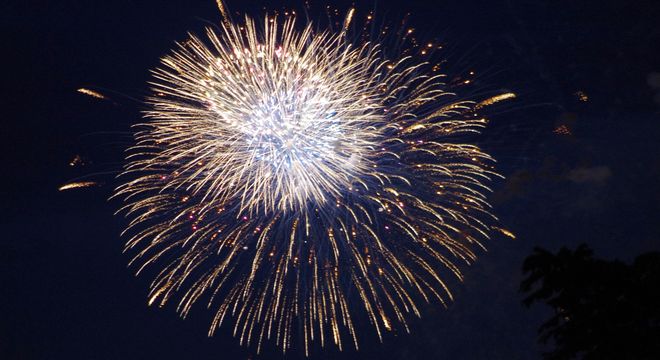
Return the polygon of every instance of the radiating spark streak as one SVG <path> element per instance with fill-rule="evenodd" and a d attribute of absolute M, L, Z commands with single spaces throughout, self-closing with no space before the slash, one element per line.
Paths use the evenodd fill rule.
<path fill-rule="evenodd" d="M 348 12 L 344 22 L 343 30 L 344 32 L 348 31 L 349 28 L 355 11 L 355 8 L 351 8 Z"/>
<path fill-rule="evenodd" d="M 145 122 L 139 125 L 122 178 L 127 180 L 114 193 L 126 201 L 120 211 L 129 217 L 127 249 L 139 273 L 156 268 L 148 303 L 161 306 L 178 297 L 177 309 L 183 318 L 202 297 L 214 312 L 209 335 L 228 321 L 240 344 L 256 344 L 258 352 L 269 338 L 287 352 L 295 338 L 303 339 L 305 355 L 315 343 L 358 347 L 357 319 L 368 320 L 381 340 L 385 331 L 409 330 L 408 317 L 421 315 L 419 302 L 438 301 L 444 306 L 452 297 L 445 276 L 463 279 L 457 263 L 472 263 L 488 236 L 495 218 L 486 199 L 491 179 L 498 176 L 493 170 L 493 159 L 476 146 L 458 142 L 467 135 L 477 133 L 488 123 L 485 118 L 471 116 L 474 110 L 516 96 L 510 92 L 480 102 L 456 101 L 429 65 L 408 56 L 386 58 L 377 42 L 353 42 L 346 37 L 355 11 L 351 8 L 339 32 L 318 30 L 310 24 L 298 29 L 292 16 L 280 23 L 277 17 L 267 17 L 259 24 L 247 17 L 242 25 L 232 23 L 221 0 L 216 1 L 224 19 L 219 32 L 208 28 L 205 40 L 192 36 L 161 61 L 161 67 L 154 70 Z"/>
<path fill-rule="evenodd" d="M 92 187 L 98 185 L 98 183 L 97 182 L 89 181 L 84 181 L 82 182 L 73 182 L 65 184 L 59 187 L 58 190 L 61 191 L 80 188 L 85 188 Z"/>
<path fill-rule="evenodd" d="M 93 97 L 99 99 L 107 99 L 107 97 L 96 91 L 85 88 L 80 88 L 76 90 L 78 91 L 77 92 Z"/>
<path fill-rule="evenodd" d="M 514 233 L 506 229 L 500 227 L 494 226 L 490 227 L 495 230 L 512 239 L 516 239 L 516 237 Z"/>
<path fill-rule="evenodd" d="M 223 0 L 216 0 L 216 3 L 219 10 L 222 16 L 222 20 L 225 25 L 229 25 L 230 21 L 230 19 L 227 12 L 226 7 Z"/>
<path fill-rule="evenodd" d="M 480 102 L 475 105 L 475 109 L 480 109 L 484 107 L 489 106 L 502 101 L 510 99 L 516 98 L 516 94 L 510 92 L 508 93 L 500 94 L 484 100 Z"/>

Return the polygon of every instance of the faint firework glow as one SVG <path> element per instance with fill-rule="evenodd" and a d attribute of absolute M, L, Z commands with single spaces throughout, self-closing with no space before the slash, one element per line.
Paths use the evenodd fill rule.
<path fill-rule="evenodd" d="M 567 135 L 572 135 L 572 133 L 570 129 L 567 125 L 560 125 L 553 130 L 553 134 L 554 133 L 558 135 L 564 135 L 569 136 Z"/>

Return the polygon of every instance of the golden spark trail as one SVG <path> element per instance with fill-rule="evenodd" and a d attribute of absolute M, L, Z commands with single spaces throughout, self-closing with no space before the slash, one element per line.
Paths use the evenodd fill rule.
<path fill-rule="evenodd" d="M 506 229 L 500 227 L 494 226 L 490 227 L 495 230 L 512 239 L 516 239 L 516 237 L 514 233 Z"/>
<path fill-rule="evenodd" d="M 351 8 L 348 13 L 345 19 L 343 29 L 344 32 L 348 31 L 349 28 L 355 11 L 355 8 Z"/>
<path fill-rule="evenodd" d="M 59 187 L 58 190 L 61 191 L 80 188 L 85 188 L 94 186 L 98 185 L 98 183 L 90 181 L 86 181 L 82 182 L 74 182 L 65 184 Z"/>
<path fill-rule="evenodd" d="M 77 92 L 93 97 L 99 99 L 107 99 L 105 96 L 100 93 L 89 89 L 84 88 L 81 88 L 77 89 Z"/>
<path fill-rule="evenodd" d="M 516 98 L 516 94 L 512 93 L 503 93 L 505 94 L 500 94 L 487 99 L 480 102 L 475 106 L 475 109 L 481 109 L 481 108 L 495 104 L 495 103 L 510 99 Z"/>
<path fill-rule="evenodd" d="M 227 12 L 226 7 L 223 0 L 216 0 L 216 3 L 219 10 L 222 16 L 222 20 L 224 25 L 226 26 L 230 24 L 230 19 Z"/>

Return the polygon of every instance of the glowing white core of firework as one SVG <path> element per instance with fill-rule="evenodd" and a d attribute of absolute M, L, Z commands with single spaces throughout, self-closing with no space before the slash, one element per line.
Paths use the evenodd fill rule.
<path fill-rule="evenodd" d="M 313 162 L 322 161 L 331 157 L 336 156 L 334 142 L 342 134 L 340 121 L 333 116 L 337 113 L 311 105 L 306 93 L 289 95 L 284 99 L 272 98 L 247 119 L 243 129 L 248 147 L 256 159 L 276 171 L 282 167 L 290 170 L 292 163 L 296 163 L 302 166 L 313 166 Z M 299 101 L 303 102 L 301 106 L 295 105 Z"/>
<path fill-rule="evenodd" d="M 374 130 L 367 131 L 361 126 L 376 117 L 371 100 L 361 97 L 355 98 L 347 97 L 347 90 L 347 81 L 360 82 L 351 76 L 333 81 L 329 77 L 334 65 L 323 58 L 306 53 L 306 49 L 296 49 L 296 56 L 280 49 L 265 53 L 248 49 L 210 64 L 203 85 L 207 88 L 205 100 L 209 110 L 214 114 L 223 160 L 239 164 L 240 173 L 230 174 L 235 183 L 248 184 L 236 191 L 243 192 L 243 205 L 251 209 L 301 210 L 310 202 L 320 204 L 340 195 L 344 190 L 351 187 L 356 178 L 364 175 L 365 167 L 359 165 L 365 153 L 373 146 Z"/>

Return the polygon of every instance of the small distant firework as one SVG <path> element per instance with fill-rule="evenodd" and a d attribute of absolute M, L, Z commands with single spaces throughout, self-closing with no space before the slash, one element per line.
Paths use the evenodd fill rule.
<path fill-rule="evenodd" d="M 95 98 L 100 99 L 106 100 L 107 98 L 103 95 L 100 93 L 96 91 L 84 88 L 81 88 L 77 89 L 77 92 L 90 96 Z"/>
<path fill-rule="evenodd" d="M 97 182 L 89 181 L 84 181 L 80 182 L 73 182 L 65 184 L 59 187 L 58 190 L 61 191 L 74 189 L 83 188 L 87 188 L 95 186 L 99 185 L 98 184 Z"/>
<path fill-rule="evenodd" d="M 408 56 L 386 59 L 378 42 L 354 42 L 345 36 L 354 13 L 351 9 L 339 31 L 317 30 L 310 23 L 298 30 L 295 17 L 266 17 L 260 25 L 248 17 L 241 26 L 228 19 L 223 4 L 218 2 L 224 17 L 220 32 L 208 28 L 207 43 L 194 35 L 161 61 L 161 67 L 153 71 L 152 91 L 145 123 L 141 124 L 116 196 L 126 199 L 122 211 L 131 219 L 126 250 L 135 254 L 131 264 L 138 264 L 138 274 L 150 265 L 157 268 L 148 303 L 162 306 L 176 296 L 179 311 L 184 318 L 196 301 L 205 301 L 215 312 L 209 334 L 228 321 L 242 344 L 256 343 L 258 352 L 266 338 L 274 340 L 286 352 L 295 333 L 303 339 L 306 355 L 312 343 L 333 343 L 342 349 L 347 340 L 358 348 L 357 318 L 367 318 L 378 337 L 398 327 L 408 331 L 410 316 L 420 316 L 419 303 L 436 300 L 443 304 L 452 298 L 444 278 L 447 273 L 463 279 L 457 263 L 469 264 L 476 259 L 475 248 L 482 248 L 494 219 L 485 195 L 494 173 L 492 158 L 476 146 L 460 142 L 466 135 L 478 133 L 488 121 L 474 114 L 475 109 L 516 95 L 505 94 L 478 103 L 454 100 L 430 65 Z"/>

